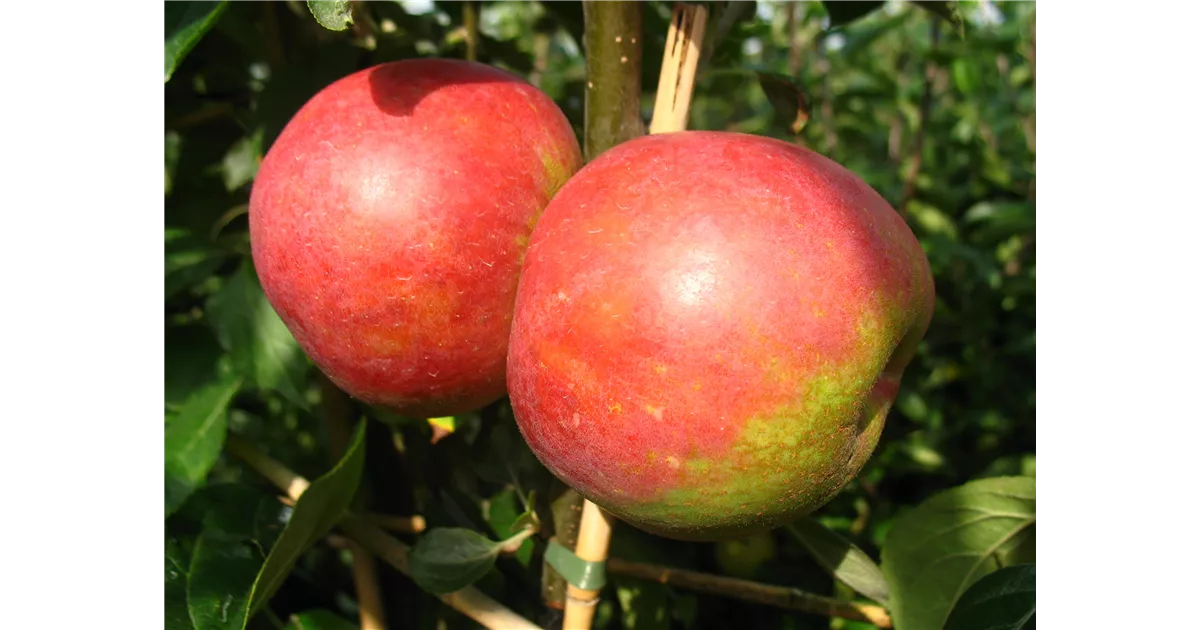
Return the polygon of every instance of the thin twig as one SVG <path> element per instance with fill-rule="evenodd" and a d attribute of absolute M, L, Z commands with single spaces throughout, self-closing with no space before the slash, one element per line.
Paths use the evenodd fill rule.
<path fill-rule="evenodd" d="M 745 601 L 832 617 L 868 622 L 882 628 L 892 628 L 891 617 L 884 608 L 876 605 L 864 604 L 822 596 L 787 587 L 763 584 L 746 580 L 624 560 L 619 558 L 609 558 L 607 565 L 608 572 L 657 582 L 684 589 L 724 596 Z"/>
<path fill-rule="evenodd" d="M 489 630 L 541 630 L 538 626 L 509 609 L 471 585 L 458 591 L 438 596 L 444 603 L 473 619 Z M 357 514 L 348 513 L 338 522 L 338 527 L 346 536 L 406 575 L 411 576 L 408 563 L 409 547 Z M 226 450 L 241 460 L 289 496 L 294 501 L 298 501 L 309 485 L 308 481 L 233 434 L 226 438 Z"/>
<path fill-rule="evenodd" d="M 379 587 L 374 558 L 356 542 L 348 541 L 348 548 L 351 554 L 355 587 L 359 610 L 361 630 L 387 630 L 382 597 Z M 331 456 L 335 465 L 349 446 L 353 409 L 353 405 L 348 395 L 324 377 L 321 382 L 322 400 L 322 410 L 325 416 L 329 437 Z"/>
<path fill-rule="evenodd" d="M 367 513 L 365 516 L 368 521 L 375 525 L 387 530 L 403 533 L 413 534 L 420 533 L 426 529 L 426 522 L 423 516 L 419 515 L 409 516 L 403 516 L 389 515 L 374 513 Z"/>

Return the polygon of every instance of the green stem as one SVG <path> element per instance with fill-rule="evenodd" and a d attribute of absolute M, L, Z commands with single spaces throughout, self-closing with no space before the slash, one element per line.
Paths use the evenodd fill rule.
<path fill-rule="evenodd" d="M 471 0 L 462 2 L 463 19 L 466 47 L 466 61 L 477 62 L 479 43 L 478 14 L 478 1 Z"/>
<path fill-rule="evenodd" d="M 645 134 L 645 126 L 641 116 L 641 87 L 643 8 L 641 2 L 584 0 L 583 5 L 585 31 L 584 40 L 587 74 L 587 87 L 585 101 L 584 155 L 587 161 L 614 146 Z"/>

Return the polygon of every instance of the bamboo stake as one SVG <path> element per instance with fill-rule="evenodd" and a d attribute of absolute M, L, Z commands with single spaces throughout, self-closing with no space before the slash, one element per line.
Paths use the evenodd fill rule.
<path fill-rule="evenodd" d="M 701 52 L 707 13 L 703 6 L 676 3 L 668 34 L 650 130 L 651 134 L 682 131 L 686 129 L 689 109 Z M 602 562 L 606 560 L 612 531 L 612 518 L 589 500 L 584 503 L 575 555 L 586 561 Z M 580 589 L 569 584 L 563 626 L 563 630 L 587 630 L 591 628 L 600 591 Z"/>
<path fill-rule="evenodd" d="M 694 87 L 696 72 L 700 60 L 704 31 L 707 20 L 707 11 L 703 6 L 678 3 L 675 7 L 668 33 L 650 130 L 651 134 L 685 131 Z"/>

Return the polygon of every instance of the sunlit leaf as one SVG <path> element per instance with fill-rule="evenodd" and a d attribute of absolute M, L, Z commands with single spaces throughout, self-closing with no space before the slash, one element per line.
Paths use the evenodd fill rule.
<path fill-rule="evenodd" d="M 998 477 L 974 481 L 936 495 L 899 517 L 893 526 L 882 549 L 882 569 L 892 589 L 891 612 L 899 630 L 942 627 L 956 602 L 971 585 L 1000 566 L 997 550 L 1035 524 L 1035 480 L 1027 477 Z"/>
<path fill-rule="evenodd" d="M 818 563 L 837 579 L 849 586 L 859 593 L 886 606 L 890 593 L 889 586 L 880 568 L 866 553 L 850 542 L 812 518 L 804 518 L 786 528 L 800 541 Z"/>
<path fill-rule="evenodd" d="M 210 384 L 197 390 L 187 398 L 179 411 L 170 418 L 165 430 L 166 516 L 172 515 L 197 488 L 202 486 L 209 471 L 216 462 L 224 443 L 229 403 L 240 387 L 240 381 L 235 380 Z"/>
<path fill-rule="evenodd" d="M 307 5 L 309 10 L 319 24 L 332 31 L 343 31 L 353 24 L 352 9 L 352 3 L 347 0 L 328 1 L 308 0 Z"/>
<path fill-rule="evenodd" d="M 294 403 L 303 406 L 307 404 L 300 392 L 306 367 L 306 356 L 266 298 L 251 265 L 248 261 L 240 270 L 228 278 L 221 290 L 208 301 L 206 310 L 220 344 L 231 355 L 236 370 L 262 389 L 278 391 Z"/>

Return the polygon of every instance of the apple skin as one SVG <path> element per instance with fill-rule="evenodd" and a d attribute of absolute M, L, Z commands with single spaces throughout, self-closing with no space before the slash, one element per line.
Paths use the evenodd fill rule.
<path fill-rule="evenodd" d="M 508 361 L 508 387 L 519 428 L 535 454 L 550 471 L 603 509 L 645 531 L 682 540 L 722 540 L 744 537 L 793 521 L 826 503 L 858 473 L 875 448 L 901 378 L 929 324 L 934 306 L 934 286 L 927 258 L 905 221 L 868 185 L 840 165 L 811 151 L 770 138 L 725 132 L 689 131 L 638 138 L 609 150 L 583 168 L 557 194 L 535 227 L 519 286 Z"/>
<path fill-rule="evenodd" d="M 582 164 L 580 148 L 569 122 L 549 97 L 521 79 L 489 66 L 452 60 L 426 59 L 385 63 L 342 78 L 319 92 L 294 115 L 265 156 L 252 188 L 249 215 L 253 261 L 268 300 L 309 357 L 339 387 L 360 400 L 413 417 L 445 416 L 477 408 L 504 396 L 507 345 L 518 277 L 532 228 L 551 197 Z"/>

